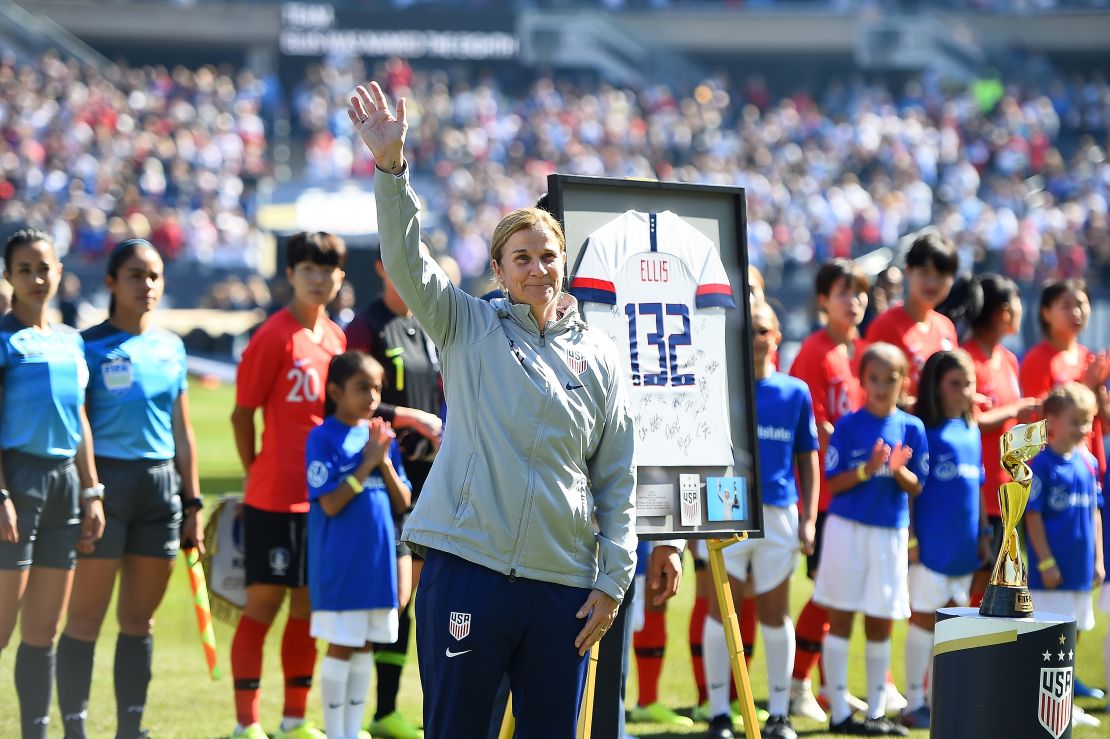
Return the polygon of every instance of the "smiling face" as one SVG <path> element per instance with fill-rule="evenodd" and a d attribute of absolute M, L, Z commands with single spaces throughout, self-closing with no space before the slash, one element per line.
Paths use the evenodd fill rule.
<path fill-rule="evenodd" d="M 164 290 L 163 262 L 156 250 L 148 247 L 140 247 L 120 266 L 115 276 L 110 274 L 106 276 L 105 283 L 114 298 L 116 309 L 125 311 L 132 314 L 143 314 L 154 309 L 162 297 Z"/>
<path fill-rule="evenodd" d="M 500 259 L 493 259 L 491 263 L 495 275 L 513 302 L 529 305 L 540 324 L 554 318 L 554 311 L 562 287 L 567 258 L 556 235 L 546 226 L 537 225 L 518 229 L 507 238 L 501 250 Z"/>
<path fill-rule="evenodd" d="M 41 306 L 53 298 L 57 291 L 62 276 L 62 266 L 58 259 L 52 246 L 47 241 L 37 240 L 12 249 L 10 264 L 5 265 L 4 277 L 12 284 L 14 298 L 20 302 L 32 306 Z"/>

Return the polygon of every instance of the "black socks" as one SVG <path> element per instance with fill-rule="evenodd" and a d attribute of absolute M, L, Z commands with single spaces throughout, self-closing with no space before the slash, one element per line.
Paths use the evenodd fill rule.
<path fill-rule="evenodd" d="M 47 727 L 49 722 L 55 665 L 55 654 L 53 646 L 43 647 L 35 647 L 21 642 L 16 652 L 15 669 L 15 683 L 20 706 L 23 739 L 47 739 Z"/>
<path fill-rule="evenodd" d="M 79 640 L 63 634 L 59 640 L 57 650 L 57 682 L 58 700 L 63 722 L 65 739 L 86 739 L 85 725 L 93 670 L 95 643 Z"/>
<path fill-rule="evenodd" d="M 152 649 L 152 635 L 132 636 L 121 633 L 117 639 L 114 669 L 114 678 L 117 707 L 117 739 L 132 739 L 139 736 L 151 675 Z"/>

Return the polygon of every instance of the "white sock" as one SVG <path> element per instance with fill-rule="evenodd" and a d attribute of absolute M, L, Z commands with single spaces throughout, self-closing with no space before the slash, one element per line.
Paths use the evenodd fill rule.
<path fill-rule="evenodd" d="M 867 641 L 865 654 L 867 682 L 868 686 L 868 714 L 870 718 L 879 718 L 885 716 L 886 694 L 886 678 L 890 667 L 891 655 L 891 640 L 887 640 L 880 642 Z"/>
<path fill-rule="evenodd" d="M 933 642 L 933 633 L 911 623 L 908 627 L 905 644 L 905 665 L 906 697 L 908 704 L 905 710 L 909 712 L 918 709 L 926 703 L 926 684 L 930 665 Z"/>
<path fill-rule="evenodd" d="M 305 723 L 304 717 L 293 717 L 285 716 L 280 723 L 280 727 L 281 731 L 286 732 L 292 731 Z"/>
<path fill-rule="evenodd" d="M 851 714 L 847 699 L 847 687 L 849 652 L 849 640 L 830 634 L 825 637 L 821 658 L 824 664 L 827 696 L 830 706 L 830 719 L 833 724 L 839 723 L 848 718 Z"/>
<path fill-rule="evenodd" d="M 731 677 L 731 668 L 725 632 L 722 623 L 709 615 L 705 621 L 703 632 L 703 661 L 711 715 L 715 716 L 729 713 L 729 681 Z"/>
<path fill-rule="evenodd" d="M 321 692 L 326 735 L 330 737 L 345 737 L 348 684 L 351 666 L 349 661 L 327 656 L 322 661 L 320 674 L 321 680 Z"/>
<path fill-rule="evenodd" d="M 374 656 L 372 652 L 354 652 L 349 662 L 349 673 L 346 692 L 347 704 L 345 723 L 346 730 L 342 736 L 354 739 L 362 728 L 362 723 L 365 717 L 367 698 L 374 666 Z"/>
<path fill-rule="evenodd" d="M 795 638 L 794 625 L 790 618 L 786 617 L 781 627 L 770 627 L 765 624 L 761 625 L 765 648 L 768 680 L 768 710 L 771 715 L 787 716 L 789 709 L 790 685 L 795 653 Z"/>

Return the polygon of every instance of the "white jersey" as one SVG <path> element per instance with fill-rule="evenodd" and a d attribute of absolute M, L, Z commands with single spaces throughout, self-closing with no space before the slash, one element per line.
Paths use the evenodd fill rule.
<path fill-rule="evenodd" d="M 646 213 L 627 211 L 590 235 L 570 289 L 581 302 L 586 321 L 608 334 L 616 343 L 623 359 L 637 435 L 635 462 L 642 466 L 732 466 L 733 456 L 727 385 L 724 309 L 736 308 L 730 283 L 714 243 L 672 212 Z"/>

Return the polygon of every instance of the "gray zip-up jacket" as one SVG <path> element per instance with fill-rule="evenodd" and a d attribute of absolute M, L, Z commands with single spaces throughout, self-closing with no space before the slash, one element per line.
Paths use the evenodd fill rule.
<path fill-rule="evenodd" d="M 637 539 L 634 529 L 633 425 L 618 369 L 618 354 L 610 339 L 583 323 L 573 298 L 565 294 L 563 316 L 541 328 L 527 306 L 499 299 L 486 303 L 455 287 L 433 259 L 419 253 L 419 204 L 406 178 L 377 171 L 374 184 L 383 264 L 398 292 L 441 351 L 441 366 L 449 414 L 444 440 L 419 499 L 401 536 L 410 545 L 441 550 L 507 575 L 600 590 L 620 601 L 633 575 Z"/>

